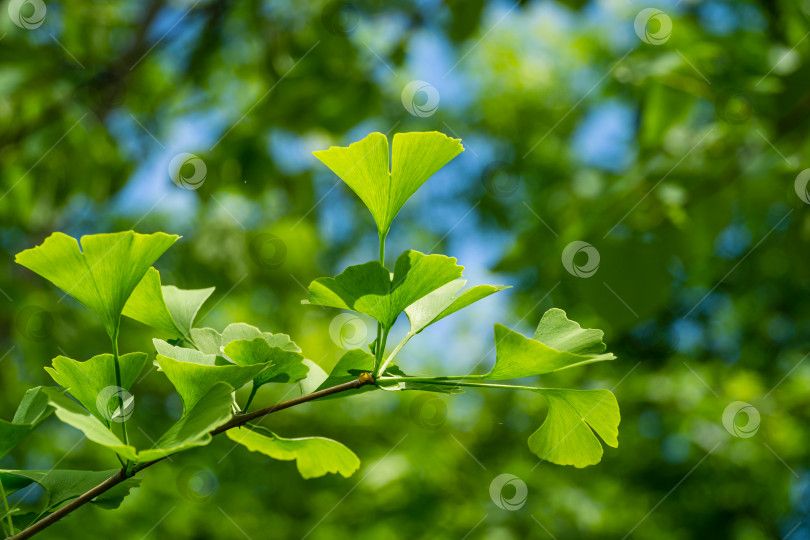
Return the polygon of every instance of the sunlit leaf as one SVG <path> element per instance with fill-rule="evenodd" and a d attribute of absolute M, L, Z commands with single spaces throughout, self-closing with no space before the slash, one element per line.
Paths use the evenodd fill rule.
<path fill-rule="evenodd" d="M 301 349 L 285 334 L 265 332 L 254 326 L 244 323 L 232 323 L 227 326 L 221 334 L 212 328 L 196 328 L 191 331 L 192 338 L 197 348 L 204 353 L 221 356 L 226 356 L 223 350 L 230 342 L 237 340 L 251 340 L 261 336 L 272 347 L 277 347 L 287 351 L 300 353 Z"/>
<path fill-rule="evenodd" d="M 122 314 L 166 333 L 175 338 L 183 338 L 190 342 L 193 323 L 199 309 L 214 291 L 214 287 L 202 289 L 180 289 L 174 286 L 161 286 L 159 271 L 150 267 L 143 278 L 133 292 L 126 304 Z"/>
<path fill-rule="evenodd" d="M 347 478 L 359 468 L 360 460 L 352 451 L 339 442 L 324 437 L 310 437 L 289 439 L 280 437 L 274 433 L 257 426 L 230 429 L 226 433 L 229 438 L 244 446 L 250 451 L 262 453 L 274 459 L 287 461 L 295 460 L 298 470 L 302 477 L 306 479 L 315 478 L 331 473 L 338 473 Z"/>
<path fill-rule="evenodd" d="M 327 150 L 312 153 L 335 173 L 359 196 L 371 213 L 377 225 L 380 236 L 386 235 L 394 218 L 408 199 L 417 191 L 426 180 L 464 150 L 459 139 L 452 139 L 439 132 L 396 133 L 393 138 L 391 166 L 389 168 L 389 148 L 386 136 L 381 133 L 373 133 L 347 147 L 331 147 Z"/>
<path fill-rule="evenodd" d="M 232 416 L 232 397 L 233 387 L 223 382 L 213 384 L 194 406 L 188 408 L 180 419 L 161 436 L 152 448 L 139 450 L 133 446 L 124 444 L 117 436 L 99 420 L 66 396 L 53 389 L 47 389 L 50 404 L 55 410 L 56 416 L 63 422 L 83 432 L 88 439 L 112 450 L 125 459 L 140 462 L 147 462 L 195 447 L 207 445 L 212 439 L 210 432 L 228 421 Z"/>
<path fill-rule="evenodd" d="M 269 367 L 269 363 L 246 366 L 232 365 L 208 365 L 185 361 L 158 354 L 155 362 L 165 374 L 180 395 L 185 411 L 190 411 L 218 382 L 224 382 L 235 389 L 239 389 Z"/>
<path fill-rule="evenodd" d="M 438 384 L 422 381 L 401 381 L 386 384 L 380 380 L 378 388 L 388 391 L 424 391 L 437 393 L 454 394 L 466 393 L 462 387 L 445 384 Z M 385 376 L 402 377 L 409 377 L 397 365 L 389 365 L 386 369 Z"/>
<path fill-rule="evenodd" d="M 465 285 L 467 280 L 457 279 L 435 290 L 407 307 L 405 311 L 410 323 L 410 334 L 418 334 L 426 327 L 496 292 L 509 288 L 505 286 L 479 285 L 458 294 Z"/>
<path fill-rule="evenodd" d="M 444 285 L 460 277 L 464 268 L 456 264 L 456 259 L 440 255 L 425 255 L 416 251 L 409 250 L 400 255 L 395 262 L 393 277 L 379 262 L 374 261 L 347 268 L 344 272 L 333 278 L 320 278 L 312 282 L 309 287 L 309 303 L 352 310 L 371 316 L 389 329 L 393 325 L 397 318 L 408 306 Z"/>
<path fill-rule="evenodd" d="M 286 349 L 278 346 L 271 346 L 263 336 L 251 340 L 243 339 L 231 341 L 224 348 L 225 355 L 238 365 L 245 366 L 269 363 L 269 367 L 258 375 L 254 380 L 254 388 L 258 388 L 263 385 L 270 382 L 291 383 L 296 382 L 306 377 L 309 369 L 303 362 L 303 356 L 299 351 Z M 291 343 L 288 338 L 287 343 Z"/>
<path fill-rule="evenodd" d="M 607 390 L 573 390 L 540 389 L 535 390 L 546 397 L 549 405 L 547 417 L 539 429 L 529 437 L 528 443 L 532 452 L 542 459 L 561 465 L 573 465 L 579 468 L 598 463 L 603 455 L 603 448 L 594 432 L 608 445 L 614 448 L 618 446 L 618 426 L 620 422 L 620 413 L 617 401 L 613 393 Z"/>
<path fill-rule="evenodd" d="M 90 471 L 54 469 L 50 470 L 0 470 L 0 478 L 8 496 L 35 483 L 42 487 L 46 493 L 46 499 L 41 509 L 41 513 L 48 513 L 65 503 L 76 498 L 119 472 L 118 470 L 100 471 Z M 129 478 L 111 489 L 106 491 L 90 501 L 103 509 L 117 509 L 132 489 L 138 487 L 140 483 L 140 478 Z"/>
<path fill-rule="evenodd" d="M 109 407 L 112 397 L 120 395 L 116 383 L 113 354 L 101 354 L 83 362 L 78 361 L 62 356 L 55 357 L 52 362 L 53 366 L 45 368 L 55 382 L 63 387 L 89 411 L 103 422 L 108 423 L 111 417 Z M 146 364 L 148 357 L 147 353 L 136 352 L 119 356 L 122 390 L 129 390 L 134 383 Z"/>
<path fill-rule="evenodd" d="M 179 237 L 163 233 L 143 234 L 128 231 L 116 233 L 90 235 L 81 237 L 81 249 L 76 239 L 59 232 L 50 235 L 41 245 L 16 254 L 15 261 L 42 276 L 83 304 L 99 316 L 108 334 L 112 337 L 117 335 L 121 313 L 129 297 L 148 269 Z"/>
<path fill-rule="evenodd" d="M 495 336 L 497 361 L 491 372 L 483 377 L 489 379 L 512 379 L 542 374 L 591 363 L 616 359 L 612 353 L 604 353 L 605 345 L 602 341 L 602 330 L 582 329 L 576 322 L 568 320 L 563 310 L 551 309 L 545 313 L 539 324 L 534 339 L 527 338 L 500 324 L 495 324 Z"/>
<path fill-rule="evenodd" d="M 43 387 L 34 387 L 25 393 L 11 422 L 0 420 L 0 460 L 6 455 L 40 423 L 52 413 L 52 409 L 48 405 L 47 395 L 43 391 Z"/>

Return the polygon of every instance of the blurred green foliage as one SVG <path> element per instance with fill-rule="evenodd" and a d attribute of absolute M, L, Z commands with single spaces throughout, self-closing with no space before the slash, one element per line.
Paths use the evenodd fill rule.
<path fill-rule="evenodd" d="M 42 368 L 60 353 L 80 360 L 109 350 L 103 328 L 91 313 L 11 260 L 55 230 L 74 235 L 128 229 L 184 235 L 158 265 L 164 283 L 186 288 L 218 287 L 198 320 L 219 330 L 234 319 L 290 334 L 308 357 L 328 370 L 341 354 L 341 341 L 363 339 L 364 324 L 343 330 L 333 311 L 299 304 L 311 279 L 377 256 L 371 215 L 309 152 L 359 139 L 367 133 L 437 130 L 462 139 L 467 152 L 429 181 L 397 221 L 388 242 L 390 257 L 408 248 L 457 256 L 474 283 L 495 282 L 516 286 L 500 300 L 490 299 L 425 331 L 422 347 L 404 352 L 398 362 L 429 375 L 492 366 L 492 323 L 501 322 L 528 335 L 544 310 L 556 305 L 587 327 L 602 328 L 619 361 L 542 377 L 543 386 L 614 388 L 623 413 L 618 450 L 608 449 L 601 464 L 582 470 L 536 462 L 524 441 L 546 411 L 536 396 L 476 392 L 429 399 L 378 392 L 327 403 L 316 402 L 273 416 L 263 424 L 287 436 L 325 435 L 347 444 L 364 461 L 355 477 L 301 480 L 293 463 L 274 462 L 222 440 L 146 472 L 142 486 L 114 513 L 87 507 L 47 532 L 54 538 L 238 538 L 624 538 L 810 538 L 808 309 L 809 197 L 797 175 L 808 166 L 810 3 L 805 0 L 660 2 L 662 14 L 634 24 L 646 3 L 615 1 L 355 1 L 107 1 L 80 4 L 49 1 L 42 25 L 25 30 L 0 11 L 0 247 L 7 262 L 0 277 L 0 412 L 8 419 L 26 388 L 51 382 Z M 116 460 L 52 418 L 0 463 L 3 468 L 114 468 Z M 181 409 L 167 381 L 150 375 L 137 386 L 134 423 L 168 425 Z M 489 485 L 501 472 L 516 475 L 528 488 L 525 504 L 512 512 L 495 505 Z M 171 183 L 169 161 L 184 151 L 202 159 L 206 179 L 195 191 Z M 736 400 L 752 404 L 761 420 L 752 437 L 736 437 L 722 425 L 723 411 Z M 566 270 L 561 255 L 572 241 L 588 242 L 599 254 L 598 269 L 588 278 Z M 130 320 L 122 321 L 121 352 L 151 351 L 151 330 Z M 576 270 L 593 262 L 582 252 L 568 264 Z M 263 389 L 256 402 L 270 403 L 283 397 Z"/>

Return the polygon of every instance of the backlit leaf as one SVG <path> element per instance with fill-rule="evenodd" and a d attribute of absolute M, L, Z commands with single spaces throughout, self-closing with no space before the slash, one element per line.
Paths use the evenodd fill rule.
<path fill-rule="evenodd" d="M 603 448 L 594 432 L 608 445 L 614 448 L 618 446 L 618 426 L 620 422 L 620 413 L 617 401 L 613 393 L 607 390 L 573 390 L 540 389 L 535 390 L 546 397 L 549 405 L 547 417 L 539 429 L 529 437 L 528 443 L 531 451 L 543 460 L 562 465 L 573 465 L 579 468 L 598 463 L 603 455 Z"/>
<path fill-rule="evenodd" d="M 117 335 L 121 313 L 128 299 L 148 269 L 179 237 L 163 233 L 143 234 L 127 231 L 116 233 L 90 235 L 81 237 L 81 249 L 76 239 L 59 232 L 50 235 L 41 245 L 16 254 L 15 261 L 42 276 L 83 304 L 99 316 L 111 338 Z"/>
<path fill-rule="evenodd" d="M 408 306 L 405 311 L 410 323 L 410 334 L 416 334 L 420 332 L 426 327 L 496 292 L 509 288 L 505 286 L 482 285 L 476 286 L 457 295 L 466 283 L 464 279 L 457 279 L 439 288 Z"/>
<path fill-rule="evenodd" d="M 359 468 L 360 460 L 352 451 L 342 444 L 331 439 L 320 437 L 310 437 L 289 439 L 280 437 L 269 431 L 256 426 L 230 429 L 226 432 L 229 438 L 244 446 L 250 451 L 262 453 L 274 459 L 287 461 L 295 460 L 299 472 L 303 478 L 307 479 L 320 477 L 328 473 L 338 473 L 347 478 Z"/>
<path fill-rule="evenodd" d="M 392 163 L 389 168 L 389 148 L 386 136 L 380 133 L 373 133 L 347 147 L 331 147 L 327 150 L 312 153 L 335 173 L 359 196 L 371 213 L 377 225 L 380 236 L 384 237 L 390 228 L 391 223 L 404 204 L 426 180 L 464 150 L 459 139 L 453 139 L 435 131 L 394 134 Z"/>
<path fill-rule="evenodd" d="M 312 282 L 309 287 L 309 303 L 352 310 L 371 316 L 389 329 L 393 325 L 400 313 L 413 303 L 446 284 L 460 277 L 464 268 L 456 264 L 456 259 L 440 255 L 425 255 L 416 251 L 409 250 L 400 255 L 395 262 L 393 277 L 379 262 L 375 261 L 347 268 L 344 272 L 333 278 L 320 278 Z"/>
<path fill-rule="evenodd" d="M 35 387 L 27 391 L 20 403 L 12 421 L 0 420 L 0 460 L 7 454 L 38 425 L 54 411 L 48 406 L 48 397 L 43 391 L 44 387 Z"/>
<path fill-rule="evenodd" d="M 232 341 L 225 346 L 224 351 L 228 358 L 238 365 L 245 366 L 269 363 L 269 367 L 258 375 L 254 380 L 254 389 L 270 382 L 293 383 L 305 378 L 309 369 L 303 362 L 303 356 L 299 351 L 289 350 L 279 346 L 271 346 L 263 336 L 251 340 L 243 339 Z"/>
<path fill-rule="evenodd" d="M 489 379 L 512 379 L 542 374 L 591 363 L 616 359 L 612 353 L 604 353 L 605 346 L 602 340 L 603 332 L 599 330 L 583 329 L 575 322 L 566 318 L 564 310 L 552 309 L 545 313 L 539 324 L 535 335 L 542 340 L 527 338 L 500 324 L 495 324 L 495 336 L 497 361 L 491 372 L 483 377 Z"/>
<path fill-rule="evenodd" d="M 180 419 L 161 436 L 152 448 L 139 450 L 133 446 L 125 444 L 99 420 L 66 396 L 53 389 L 47 389 L 50 404 L 61 421 L 83 432 L 88 439 L 112 450 L 125 459 L 140 462 L 147 462 L 195 447 L 207 445 L 212 439 L 210 432 L 228 421 L 232 416 L 232 397 L 233 387 L 223 382 L 213 384 L 194 406 L 188 408 Z"/>
<path fill-rule="evenodd" d="M 197 313 L 202 305 L 214 291 L 214 287 L 202 289 L 180 289 L 174 286 L 161 286 L 159 271 L 150 267 L 143 278 L 133 292 L 126 304 L 122 314 L 166 333 L 175 338 L 182 338 L 191 342 L 191 329 Z"/>
<path fill-rule="evenodd" d="M 53 366 L 45 368 L 55 382 L 63 387 L 89 411 L 95 416 L 107 424 L 111 417 L 109 409 L 113 397 L 119 395 L 117 388 L 114 367 L 114 357 L 110 354 L 101 354 L 83 362 L 78 361 L 62 356 L 55 357 L 52 362 Z M 135 352 L 119 356 L 122 390 L 129 390 L 134 383 L 146 364 L 148 357 L 147 353 Z"/>

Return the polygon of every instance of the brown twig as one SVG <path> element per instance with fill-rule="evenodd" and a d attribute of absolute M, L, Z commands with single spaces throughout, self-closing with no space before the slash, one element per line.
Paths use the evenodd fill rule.
<path fill-rule="evenodd" d="M 131 475 L 127 476 L 126 469 L 122 469 L 106 480 L 52 513 L 43 519 L 31 525 L 16 535 L 8 537 L 7 540 L 22 540 L 30 538 L 117 485 L 145 469 L 165 459 L 166 457 L 144 463 L 136 467 Z M 212 431 L 210 435 L 214 436 L 234 428 L 240 427 L 257 418 L 323 397 L 359 388 L 367 385 L 374 384 L 374 380 L 370 373 L 363 373 L 357 379 L 292 399 L 251 413 L 237 414 L 225 424 Z"/>

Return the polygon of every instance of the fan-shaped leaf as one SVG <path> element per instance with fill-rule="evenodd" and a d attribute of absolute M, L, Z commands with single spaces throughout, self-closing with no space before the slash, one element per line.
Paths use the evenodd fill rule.
<path fill-rule="evenodd" d="M 83 362 L 77 361 L 60 355 L 52 360 L 53 366 L 45 368 L 55 382 L 63 387 L 89 411 L 103 422 L 108 423 L 110 418 L 110 412 L 108 408 L 112 397 L 118 395 L 114 366 L 114 357 L 110 354 L 101 354 Z M 129 390 L 134 383 L 146 364 L 148 357 L 147 353 L 136 352 L 119 356 L 122 390 Z M 101 394 L 106 391 L 110 393 L 106 396 Z"/>
<path fill-rule="evenodd" d="M 89 440 L 111 449 L 125 459 L 140 462 L 147 462 L 194 447 L 207 445 L 212 439 L 210 432 L 228 421 L 232 416 L 232 397 L 233 387 L 223 382 L 212 385 L 193 407 L 189 407 L 180 419 L 160 437 L 151 449 L 138 450 L 133 446 L 125 444 L 99 420 L 66 396 L 53 389 L 46 389 L 50 404 L 55 410 L 57 417 L 63 422 L 82 431 Z"/>
<path fill-rule="evenodd" d="M 452 139 L 436 131 L 394 134 L 392 164 L 389 168 L 389 148 L 386 136 L 380 133 L 373 133 L 347 147 L 331 147 L 327 150 L 312 153 L 336 174 L 359 196 L 371 213 L 377 225 L 379 236 L 384 237 L 390 228 L 391 223 L 404 204 L 426 180 L 464 150 L 459 139 Z"/>
<path fill-rule="evenodd" d="M 16 254 L 15 261 L 42 276 L 86 306 L 99 316 L 111 338 L 117 335 L 121 313 L 129 297 L 148 269 L 179 237 L 162 233 L 144 234 L 128 231 L 116 233 L 82 236 L 81 249 L 76 239 L 59 232 L 50 235 L 41 245 Z"/>
<path fill-rule="evenodd" d="M 538 326 L 534 339 L 527 338 L 500 324 L 495 324 L 495 336 L 497 361 L 491 372 L 483 377 L 489 379 L 512 379 L 542 374 L 591 363 L 616 359 L 612 353 L 604 353 L 605 345 L 602 341 L 602 330 L 582 329 L 576 322 L 568 320 L 563 310 L 551 309 L 545 313 Z"/>
<path fill-rule="evenodd" d="M 309 303 L 352 310 L 371 316 L 378 321 L 386 328 L 390 328 L 405 308 L 442 286 L 460 277 L 464 268 L 456 264 L 456 259 L 440 255 L 425 255 L 416 251 L 409 250 L 400 255 L 396 261 L 393 276 L 378 262 L 374 261 L 347 268 L 344 272 L 333 278 L 320 278 L 312 282 L 309 287 Z"/>
<path fill-rule="evenodd" d="M 216 288 L 194 289 L 185 290 L 172 286 L 161 286 L 160 276 L 158 271 L 154 268 L 149 268 L 143 278 L 135 289 L 124 307 L 122 314 L 166 333 L 175 338 L 181 338 L 191 341 L 191 330 L 195 318 L 200 308 Z"/>
<path fill-rule="evenodd" d="M 0 420 L 0 460 L 33 430 L 40 423 L 54 411 L 48 406 L 48 397 L 43 391 L 44 387 L 34 387 L 25 393 L 11 422 Z"/>
<path fill-rule="evenodd" d="M 274 459 L 287 461 L 295 460 L 299 472 L 303 478 L 307 479 L 320 477 L 328 473 L 338 473 L 347 478 L 359 468 L 360 460 L 352 451 L 339 442 L 324 437 L 310 437 L 290 439 L 280 437 L 269 431 L 256 426 L 249 428 L 235 428 L 226 432 L 229 438 L 244 446 L 250 451 L 262 453 Z"/>
<path fill-rule="evenodd" d="M 528 441 L 531 451 L 542 459 L 561 465 L 573 465 L 579 468 L 598 463 L 603 455 L 603 448 L 594 432 L 598 434 L 606 444 L 614 448 L 618 446 L 618 426 L 620 422 L 620 413 L 617 401 L 613 393 L 607 390 L 573 390 L 539 389 L 535 390 L 547 398 L 549 405 L 547 417 L 539 429 L 531 435 Z"/>
<path fill-rule="evenodd" d="M 308 366 L 303 363 L 304 358 L 300 352 L 286 349 L 278 346 L 271 346 L 263 336 L 251 340 L 243 339 L 232 341 L 224 347 L 225 354 L 238 365 L 245 366 L 269 363 L 269 367 L 258 375 L 254 380 L 254 389 L 270 382 L 293 383 L 305 378 L 309 370 Z"/>
<path fill-rule="evenodd" d="M 494 293 L 511 287 L 504 286 L 482 285 L 476 286 L 461 293 L 457 294 L 466 285 L 466 280 L 458 279 L 446 284 L 408 306 L 405 311 L 410 323 L 410 334 L 417 334 L 430 325 Z"/>
<path fill-rule="evenodd" d="M 116 470 L 100 471 L 65 470 L 54 469 L 50 470 L 0 470 L 0 478 L 8 496 L 35 483 L 45 490 L 47 497 L 41 510 L 42 513 L 49 513 L 68 501 L 76 498 L 120 471 Z M 129 478 L 90 501 L 100 507 L 106 509 L 114 509 L 118 508 L 131 489 L 138 487 L 141 479 L 135 478 Z"/>

